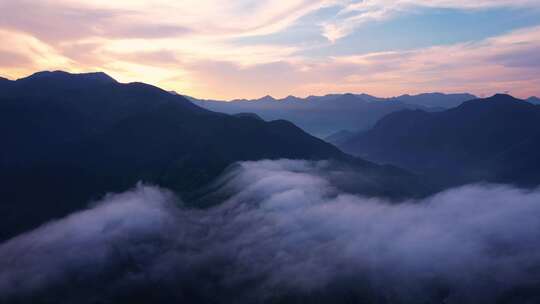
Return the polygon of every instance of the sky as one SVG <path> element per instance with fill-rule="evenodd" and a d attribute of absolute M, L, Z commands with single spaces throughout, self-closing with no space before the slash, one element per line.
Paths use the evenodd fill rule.
<path fill-rule="evenodd" d="M 0 0 L 0 76 L 15 79 L 43 70 L 64 70 L 72 72 L 103 71 L 122 82 L 141 81 L 194 97 L 218 99 L 257 98 L 266 95 L 277 97 L 318 95 L 343 92 L 366 93 L 382 97 L 425 92 L 468 92 L 481 96 L 504 92 L 523 98 L 540 94 L 540 0 L 337 0 L 242 0 L 232 1 L 210 0 L 92 0 Z"/>

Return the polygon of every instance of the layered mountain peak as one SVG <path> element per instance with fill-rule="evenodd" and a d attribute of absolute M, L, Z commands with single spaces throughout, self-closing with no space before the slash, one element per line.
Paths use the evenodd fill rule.
<path fill-rule="evenodd" d="M 487 98 L 479 99 L 474 99 L 463 103 L 460 107 L 456 108 L 457 109 L 463 108 L 465 109 L 477 107 L 480 107 L 488 109 L 493 109 L 501 107 L 508 109 L 515 108 L 527 108 L 532 105 L 522 100 L 514 97 L 510 95 L 506 94 L 499 93 Z"/>
<path fill-rule="evenodd" d="M 77 88 L 90 86 L 117 83 L 115 79 L 103 72 L 79 73 L 71 73 L 63 71 L 41 71 L 24 78 L 18 79 L 16 82 L 20 84 L 36 84 L 50 86 L 60 85 L 68 87 L 75 87 Z"/>
<path fill-rule="evenodd" d="M 393 164 L 414 171 L 440 176 L 440 172 L 445 172 L 443 177 L 456 182 L 482 181 L 497 182 L 511 181 L 522 185 L 536 185 L 540 179 L 536 173 L 539 164 L 537 154 L 533 148 L 524 148 L 538 145 L 539 132 L 537 127 L 540 120 L 540 108 L 529 103 L 506 94 L 497 94 L 489 98 L 470 100 L 455 108 L 439 112 L 413 111 L 402 111 L 393 113 L 383 118 L 370 131 L 358 133 L 347 140 L 338 144 L 342 150 L 376 162 Z M 529 161 L 513 166 L 516 162 L 521 162 L 520 158 L 525 158 Z M 528 172 L 519 176 L 519 171 Z M 506 163 L 501 163 L 499 159 L 505 159 Z"/>
<path fill-rule="evenodd" d="M 476 99 L 477 97 L 471 94 L 465 93 L 450 94 L 446 94 L 438 92 L 431 93 L 423 93 L 415 95 L 411 95 L 407 94 L 391 98 L 389 100 L 399 101 L 404 103 L 420 105 L 425 107 L 450 108 L 458 106 L 462 103 L 466 101 Z"/>
<path fill-rule="evenodd" d="M 487 101 L 522 101 L 508 94 L 501 93 L 497 93 L 491 97 L 484 99 Z"/>
<path fill-rule="evenodd" d="M 304 100 L 298 97 L 292 95 L 288 95 L 288 96 L 282 99 L 281 100 L 281 101 L 288 102 L 293 102 L 304 101 Z"/>
<path fill-rule="evenodd" d="M 116 82 L 116 80 L 107 74 L 103 72 L 76 73 L 71 73 L 64 71 L 57 70 L 55 71 L 43 71 L 37 72 L 27 77 L 21 79 L 42 79 L 40 80 L 49 79 L 57 79 L 76 78 L 82 80 L 96 81 L 105 82 Z"/>
<path fill-rule="evenodd" d="M 380 119 L 388 114 L 406 109 L 423 109 L 427 111 L 439 111 L 456 106 L 465 101 L 476 98 L 469 94 L 439 94 L 434 95 L 429 94 L 409 96 L 409 98 L 400 97 L 386 98 L 377 97 L 366 94 L 346 93 L 347 94 L 335 93 L 319 96 L 311 95 L 305 98 L 291 96 L 276 100 L 269 96 L 253 100 L 238 99 L 231 102 L 220 102 L 216 100 L 198 100 L 193 98 L 189 100 L 202 107 L 213 111 L 231 114 L 244 113 L 255 113 L 265 120 L 285 119 L 291 121 L 310 133 L 323 138 L 342 130 L 358 131 L 370 128 Z"/>
<path fill-rule="evenodd" d="M 269 95 L 267 95 L 265 96 L 260 98 L 255 101 L 264 102 L 272 102 L 276 100 L 276 99 Z"/>

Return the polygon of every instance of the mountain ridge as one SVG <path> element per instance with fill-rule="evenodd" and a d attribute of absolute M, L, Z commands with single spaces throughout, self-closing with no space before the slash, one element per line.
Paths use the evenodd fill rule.
<path fill-rule="evenodd" d="M 449 172 L 449 178 L 458 183 L 479 181 L 498 182 L 513 180 L 519 185 L 528 186 L 535 185 L 539 179 L 538 175 L 531 174 L 526 178 L 510 177 L 502 172 L 501 165 L 496 156 L 506 159 L 503 165 L 511 169 L 513 161 L 504 157 L 507 150 L 530 138 L 535 139 L 540 132 L 536 123 L 540 120 L 540 106 L 503 94 L 497 94 L 488 98 L 468 101 L 455 108 L 440 112 L 428 112 L 420 110 L 406 110 L 390 114 L 382 119 L 370 130 L 358 133 L 339 145 L 342 150 L 378 163 L 389 163 L 419 173 L 435 175 L 439 172 Z M 530 155 L 534 150 L 528 152 L 521 150 L 524 157 L 529 157 L 531 168 L 536 168 L 536 156 Z"/>
<path fill-rule="evenodd" d="M 380 98 L 365 94 L 344 93 L 346 94 L 329 94 L 321 96 L 309 96 L 305 98 L 299 98 L 294 96 L 278 99 L 268 96 L 253 100 L 239 99 L 230 101 L 202 100 L 187 96 L 189 100 L 200 106 L 213 111 L 234 114 L 248 112 L 257 114 L 265 120 L 282 119 L 290 120 L 311 134 L 323 138 L 327 137 L 341 130 L 353 131 L 366 130 L 375 124 L 377 120 L 392 112 L 408 109 L 422 109 L 432 111 L 438 111 L 445 108 L 439 107 L 426 107 L 420 103 L 428 104 L 427 100 L 431 98 L 441 101 L 441 106 L 468 100 L 475 96 L 467 94 L 444 94 L 440 93 L 415 95 L 405 95 L 388 98 Z M 413 104 L 416 99 L 420 104 Z"/>
<path fill-rule="evenodd" d="M 174 95 L 155 86 L 136 82 L 126 84 L 112 81 L 100 74 L 82 75 L 56 72 L 39 74 L 35 77 L 9 82 L 9 88 L 0 92 L 0 135 L 3 139 L 4 148 L 0 152 L 0 182 L 4 186 L 0 191 L 4 200 L 0 207 L 0 213 L 6 215 L 0 227 L 0 240 L 31 228 L 53 218 L 60 217 L 85 207 L 88 202 L 99 198 L 106 193 L 124 191 L 140 181 L 168 188 L 182 196 L 187 205 L 198 207 L 199 189 L 218 177 L 228 166 L 238 161 L 269 159 L 335 160 L 360 169 L 371 176 L 370 181 L 359 186 L 366 195 L 398 196 L 423 192 L 422 182 L 414 175 L 402 169 L 381 166 L 347 155 L 332 145 L 310 135 L 294 124 L 284 120 L 269 121 L 214 112 L 201 108 L 179 95 Z"/>

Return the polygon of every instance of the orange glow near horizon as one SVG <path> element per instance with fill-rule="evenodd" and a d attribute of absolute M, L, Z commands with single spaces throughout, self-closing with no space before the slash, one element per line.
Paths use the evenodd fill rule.
<path fill-rule="evenodd" d="M 290 95 L 303 97 L 331 93 L 366 93 L 381 97 L 428 92 L 468 92 L 478 95 L 487 95 L 505 91 L 522 98 L 540 94 L 540 72 L 534 55 L 540 47 L 540 26 L 536 25 L 516 29 L 478 40 L 412 48 L 342 54 L 311 55 L 312 50 L 330 48 L 368 22 L 382 22 L 402 13 L 404 5 L 478 10 L 484 7 L 506 6 L 537 7 L 535 1 L 480 1 L 473 6 L 464 1 L 405 1 L 399 6 L 380 0 L 371 1 L 369 6 L 361 2 L 344 5 L 340 1 L 237 1 L 231 4 L 220 1 L 123 1 L 42 0 L 30 1 L 0 1 L 0 76 L 15 79 L 43 70 L 63 70 L 71 72 L 103 71 L 121 82 L 141 81 L 198 98 L 218 99 L 253 98 L 269 95 L 280 98 Z M 342 12 L 361 12 L 353 17 L 337 21 L 305 21 L 307 17 L 342 4 Z M 287 35 L 301 21 L 321 32 L 309 43 L 301 43 L 302 36 L 291 40 Z M 525 59 L 531 55 L 530 63 Z"/>

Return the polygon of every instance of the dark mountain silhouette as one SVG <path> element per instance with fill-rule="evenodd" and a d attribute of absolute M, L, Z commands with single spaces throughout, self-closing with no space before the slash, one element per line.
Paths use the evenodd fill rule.
<path fill-rule="evenodd" d="M 254 113 L 237 113 L 239 114 L 234 114 L 235 117 L 239 117 L 250 118 L 262 121 L 264 121 L 261 117 Z"/>
<path fill-rule="evenodd" d="M 522 185 L 533 186 L 540 185 L 540 158 L 538 155 L 538 151 L 540 151 L 540 134 L 537 134 L 523 140 L 502 153 L 493 158 L 494 170 L 499 182 L 506 183 L 513 183 Z"/>
<path fill-rule="evenodd" d="M 390 114 L 379 121 L 371 130 L 359 133 L 340 145 L 343 150 L 376 162 L 393 164 L 404 168 L 434 176 L 439 176 L 448 181 L 459 183 L 474 181 L 483 181 L 513 183 L 523 186 L 534 186 L 540 184 L 540 127 L 540 107 L 508 95 L 498 94 L 493 97 L 468 101 L 456 108 L 440 112 L 431 113 L 419 110 L 407 110 Z"/>
<path fill-rule="evenodd" d="M 310 133 L 323 138 L 342 130 L 356 131 L 369 129 L 381 118 L 390 113 L 406 109 L 421 109 L 430 111 L 441 110 L 448 107 L 457 106 L 461 102 L 476 98 L 468 94 L 447 94 L 435 93 L 415 95 L 406 95 L 390 98 L 380 98 L 364 94 L 331 94 L 323 96 L 310 96 L 304 99 L 292 96 L 281 99 L 275 99 L 270 96 L 266 96 L 255 100 L 238 99 L 227 102 L 212 100 L 199 100 L 187 97 L 199 106 L 215 111 L 231 114 L 247 112 L 255 113 L 265 120 L 284 119 L 291 121 Z"/>
<path fill-rule="evenodd" d="M 141 83 L 120 84 L 104 73 L 72 74 L 58 71 L 37 73 L 29 77 L 13 81 L 4 81 L 0 96 L 0 134 L 2 138 L 0 153 L 1 215 L 0 240 L 54 218 L 62 216 L 86 206 L 89 200 L 96 199 L 111 191 L 122 191 L 141 181 L 159 185 L 179 193 L 188 204 L 201 204 L 197 197 L 201 195 L 200 188 L 215 178 L 228 166 L 237 161 L 286 158 L 319 160 L 332 159 L 358 168 L 371 177 L 370 183 L 357 188 L 367 194 L 392 196 L 415 193 L 420 187 L 415 176 L 397 168 L 378 166 L 345 154 L 333 146 L 306 133 L 288 121 L 280 120 L 266 122 L 251 115 L 233 116 L 209 111 L 195 105 L 179 95 L 174 95 L 153 86 Z"/>
<path fill-rule="evenodd" d="M 0 90 L 2 90 L 6 87 L 9 86 L 10 82 L 11 81 L 5 78 L 1 77 L 0 78 Z"/>

